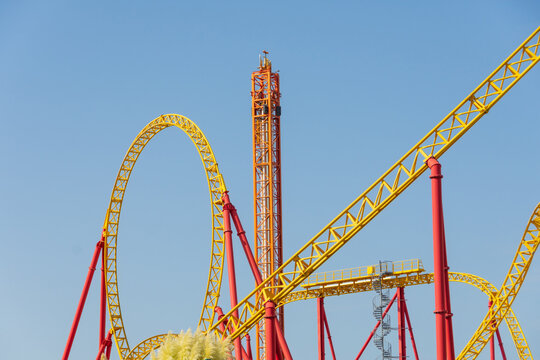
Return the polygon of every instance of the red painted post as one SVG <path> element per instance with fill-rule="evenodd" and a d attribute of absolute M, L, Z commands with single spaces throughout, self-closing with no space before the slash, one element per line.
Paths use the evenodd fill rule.
<path fill-rule="evenodd" d="M 246 347 L 247 353 L 246 353 L 248 360 L 252 360 L 252 353 L 251 346 L 250 335 L 248 334 L 247 333 L 245 337 L 246 339 Z"/>
<path fill-rule="evenodd" d="M 336 360 L 336 358 L 332 340 L 329 327 L 325 309 L 323 308 L 323 312 L 324 322 L 328 338 L 329 344 L 331 351 L 333 359 L 334 360 Z"/>
<path fill-rule="evenodd" d="M 277 343 L 277 344 L 280 348 L 280 349 L 285 360 L 293 360 L 293 359 L 284 336 L 279 322 L 276 316 L 275 319 L 275 327 L 274 327 Z"/>
<path fill-rule="evenodd" d="M 442 215 L 443 246 L 444 260 L 444 273 L 445 295 L 445 307 L 446 311 L 445 322 L 446 347 L 447 351 L 446 351 L 448 360 L 455 360 L 455 354 L 453 336 L 452 314 L 451 307 L 450 295 L 448 275 L 449 268 L 447 260 L 446 241 L 445 237 L 444 220 L 444 215 Z M 441 214 L 443 214 L 443 211 L 441 207 Z"/>
<path fill-rule="evenodd" d="M 108 345 L 110 346 L 111 342 L 112 330 L 106 335 L 108 336 L 104 339 L 103 340 L 99 348 L 96 360 L 100 360 L 101 358 L 102 353 L 103 353 Z M 109 359 L 109 355 L 105 354 L 107 355 L 107 359 Z"/>
<path fill-rule="evenodd" d="M 101 283 L 100 306 L 100 314 L 99 337 L 99 344 L 101 345 L 105 340 L 106 334 L 105 336 L 106 316 L 106 289 L 105 268 L 106 264 L 105 263 L 105 240 L 106 242 L 105 235 L 105 228 L 102 232 L 102 237 L 103 245 L 101 251 L 101 258 L 102 262 L 101 273 Z"/>
<path fill-rule="evenodd" d="M 324 360 L 325 358 L 324 339 L 324 323 L 323 318 L 324 298 L 322 297 L 318 297 L 317 300 L 317 317 L 318 339 L 318 356 L 319 360 Z"/>
<path fill-rule="evenodd" d="M 412 329 L 412 327 L 410 319 L 408 312 L 408 309 L 406 303 L 404 303 L 404 309 L 408 327 L 411 341 L 416 360 L 419 360 L 418 354 L 414 337 Z"/>
<path fill-rule="evenodd" d="M 389 310 L 396 299 L 398 295 L 398 294 L 397 290 L 392 299 L 387 306 L 381 317 L 381 320 L 377 322 L 374 328 L 368 337 L 364 345 L 355 359 L 356 360 L 358 360 L 362 354 L 372 338 L 376 331 L 380 325 L 381 322 L 384 318 Z"/>
<path fill-rule="evenodd" d="M 490 340 L 490 358 L 491 360 L 495 360 L 495 336 L 492 335 L 491 339 Z M 491 308 L 493 303 L 491 299 L 490 298 L 488 305 L 488 306 L 490 310 L 489 312 L 491 313 Z"/>
<path fill-rule="evenodd" d="M 444 261 L 444 232 L 442 212 L 442 194 L 441 181 L 442 177 L 440 164 L 434 157 L 430 157 L 426 162 L 427 166 L 431 169 L 432 202 L 433 222 L 433 240 L 434 262 L 435 312 L 436 318 L 436 333 L 437 355 L 437 360 L 451 360 L 447 359 L 446 332 L 446 317 L 447 313 L 445 305 Z"/>
<path fill-rule="evenodd" d="M 275 328 L 277 327 L 275 322 L 276 316 L 275 304 L 271 301 L 267 301 L 265 304 L 265 360 L 276 360 L 276 343 Z"/>
<path fill-rule="evenodd" d="M 398 328 L 399 350 L 399 360 L 406 360 L 406 343 L 405 332 L 406 328 L 405 323 L 406 323 L 405 316 L 405 312 L 404 305 L 405 307 L 404 288 L 399 286 L 398 290 L 398 300 L 397 304 L 398 310 Z"/>
<path fill-rule="evenodd" d="M 232 234 L 230 218 L 230 205 L 223 205 L 223 220 L 224 226 L 225 248 L 227 263 L 228 277 L 229 289 L 231 308 L 234 308 L 238 303 L 235 271 L 234 256 L 232 240 Z M 241 360 L 242 358 L 240 337 L 234 338 L 235 355 L 237 360 Z M 237 309 L 233 313 L 234 318 L 239 318 Z"/>
<path fill-rule="evenodd" d="M 496 333 L 498 341 L 502 356 L 503 360 L 507 360 L 505 352 L 502 341 L 499 331 L 497 328 Z"/>
<path fill-rule="evenodd" d="M 242 246 L 251 269 L 255 279 L 256 284 L 259 285 L 263 281 L 256 261 L 246 236 L 236 209 L 232 204 L 229 197 L 228 192 L 223 193 L 223 198 L 224 208 L 227 204 L 230 210 L 230 214 L 237 232 L 237 234 L 240 239 Z"/>
<path fill-rule="evenodd" d="M 72 325 L 68 338 L 66 346 L 61 360 L 68 360 L 70 352 L 80 319 L 84 306 L 96 267 L 97 262 L 101 253 L 101 250 L 103 246 L 104 235 L 102 233 L 102 238 L 97 244 L 94 252 L 86 279 L 80 299 Z"/>

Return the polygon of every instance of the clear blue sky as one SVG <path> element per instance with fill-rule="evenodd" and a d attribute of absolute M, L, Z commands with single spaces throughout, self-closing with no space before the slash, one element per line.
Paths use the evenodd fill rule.
<path fill-rule="evenodd" d="M 180 113 L 194 120 L 209 137 L 234 201 L 252 240 L 252 191 L 250 101 L 250 73 L 257 68 L 259 51 L 266 49 L 281 75 L 285 255 L 292 254 L 392 164 L 481 81 L 540 24 L 540 4 L 531 1 L 369 1 L 348 1 L 335 5 L 321 1 L 280 2 L 6 1 L 0 2 L 0 44 L 1 194 L 2 260 L 0 264 L 0 345 L 3 359 L 58 359 L 62 353 L 95 243 L 99 236 L 112 185 L 122 158 L 133 138 L 146 123 L 163 113 Z M 209 201 L 201 163 L 187 137 L 171 128 L 154 139 L 141 156 L 133 174 L 125 199 L 119 238 L 119 287 L 127 334 L 132 346 L 152 334 L 195 327 L 199 314 L 209 265 Z M 474 273 L 500 286 L 531 212 L 540 200 L 538 149 L 540 68 L 534 69 L 442 159 L 448 254 L 451 270 Z M 432 268 L 430 187 L 426 174 L 321 269 L 328 270 L 372 264 L 381 259 L 421 258 L 429 272 Z M 373 325 L 370 293 L 326 299 L 327 311 L 339 359 L 355 357 Z M 295 359 L 316 358 L 316 303 L 312 301 L 292 304 L 286 311 L 286 333 Z M 487 311 L 487 298 L 474 288 L 452 284 L 456 351 L 461 349 Z M 433 287 L 407 288 L 406 293 L 421 358 L 434 359 Z M 540 266 L 534 263 L 514 307 L 534 354 L 540 354 Z M 97 311 L 98 287 L 92 288 L 70 359 L 89 359 L 97 352 Z M 241 295 L 253 287 L 244 261 L 238 260 Z M 506 327 L 501 330 L 510 358 L 516 358 Z M 365 359 L 372 359 L 378 354 L 371 344 Z M 225 285 L 221 305 L 229 307 Z M 392 339 L 397 352 L 397 334 Z"/>

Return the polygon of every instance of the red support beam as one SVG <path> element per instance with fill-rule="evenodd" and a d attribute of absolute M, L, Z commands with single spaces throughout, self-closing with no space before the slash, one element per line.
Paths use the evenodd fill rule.
<path fill-rule="evenodd" d="M 332 340 L 329 327 L 325 309 L 323 306 L 323 314 L 324 322 L 328 338 L 329 344 L 331 351 L 333 359 L 334 360 L 336 360 L 336 358 Z"/>
<path fill-rule="evenodd" d="M 248 334 L 247 333 L 245 337 L 246 339 L 246 348 L 247 354 L 246 352 L 247 358 L 248 360 L 252 360 L 252 353 L 251 346 L 250 335 Z"/>
<path fill-rule="evenodd" d="M 251 270 L 255 279 L 256 285 L 259 285 L 263 280 L 258 266 L 246 236 L 242 225 L 236 209 L 232 204 L 229 196 L 227 191 L 223 195 L 223 207 L 228 206 L 230 210 L 230 214 L 240 240 Z"/>
<path fill-rule="evenodd" d="M 265 360 L 276 360 L 276 337 L 275 333 L 276 325 L 275 327 L 276 319 L 276 313 L 275 304 L 271 301 L 267 301 L 265 304 Z"/>
<path fill-rule="evenodd" d="M 224 226 L 225 248 L 227 263 L 228 278 L 230 301 L 231 308 L 235 308 L 238 302 L 237 297 L 237 292 L 235 271 L 234 256 L 232 240 L 232 234 L 230 218 L 230 205 L 223 205 L 223 222 Z M 237 360 L 242 360 L 241 344 L 241 340 L 239 336 L 234 340 L 235 354 Z M 234 318 L 239 318 L 237 309 L 233 313 Z"/>
<path fill-rule="evenodd" d="M 384 318 L 389 310 L 396 299 L 398 295 L 398 294 L 397 290 L 392 299 L 387 306 L 381 317 L 381 320 L 378 321 L 369 336 L 364 345 L 355 359 L 356 360 L 358 360 L 361 356 L 367 346 L 378 328 L 379 327 L 381 322 Z"/>
<path fill-rule="evenodd" d="M 324 297 L 317 297 L 317 318 L 318 340 L 318 360 L 325 360 L 324 339 L 324 319 L 323 321 L 324 315 Z"/>
<path fill-rule="evenodd" d="M 102 245 L 101 256 L 102 263 L 101 272 L 101 282 L 100 305 L 100 314 L 99 337 L 99 343 L 100 347 L 105 340 L 106 334 L 105 336 L 106 316 L 106 289 L 105 266 L 106 268 L 105 259 L 105 229 L 103 229 L 102 235 L 103 247 Z"/>
<path fill-rule="evenodd" d="M 100 241 L 96 245 L 89 269 L 82 292 L 76 312 L 72 325 L 68 338 L 66 346 L 61 360 L 67 360 L 71 349 L 80 319 L 85 303 L 92 280 L 94 272 L 96 268 L 97 262 L 101 253 L 105 238 L 105 232 L 103 231 Z"/>
<path fill-rule="evenodd" d="M 453 336 L 453 330 L 451 305 L 448 275 L 449 269 L 447 258 L 446 244 L 444 224 L 444 214 L 443 216 L 442 227 L 443 243 L 444 265 L 444 273 L 445 295 L 445 307 L 446 311 L 445 322 L 446 347 L 447 359 L 450 360 L 455 360 L 455 354 Z M 440 212 L 443 213 L 442 207 Z"/>
<path fill-rule="evenodd" d="M 110 351 L 109 349 L 112 342 L 111 340 L 112 332 L 112 328 L 108 333 L 105 339 L 101 342 L 96 359 L 96 360 L 100 360 L 101 358 L 102 353 L 107 349 L 106 355 L 108 360 L 110 355 Z"/>
<path fill-rule="evenodd" d="M 441 181 L 442 177 L 440 164 L 433 156 L 426 161 L 427 166 L 431 169 L 432 204 L 433 220 L 433 240 L 434 262 L 435 311 L 436 319 L 436 328 L 437 360 L 454 360 L 447 357 L 448 349 L 446 331 L 446 324 L 448 312 L 446 306 L 447 301 L 446 297 L 445 270 L 445 257 L 444 224 L 442 208 L 442 190 Z"/>
<path fill-rule="evenodd" d="M 397 291 L 398 293 L 398 300 L 397 305 L 398 311 L 398 329 L 399 351 L 399 360 L 406 360 L 406 342 L 405 333 L 406 327 L 405 322 L 406 324 L 405 315 L 405 305 L 404 288 L 400 286 Z"/>
<path fill-rule="evenodd" d="M 503 360 L 507 360 L 505 352 L 502 341 L 499 331 L 497 328 L 496 333 L 498 341 L 502 356 Z"/>
<path fill-rule="evenodd" d="M 408 327 L 411 341 L 416 360 L 419 360 L 419 358 L 413 333 L 412 327 L 409 315 L 407 306 L 405 301 L 404 305 L 404 309 Z"/>
<path fill-rule="evenodd" d="M 292 356 L 289 349 L 279 322 L 277 316 L 275 318 L 275 334 L 277 342 L 277 346 L 278 345 L 285 360 L 293 360 Z M 281 353 L 276 355 L 281 357 Z"/>

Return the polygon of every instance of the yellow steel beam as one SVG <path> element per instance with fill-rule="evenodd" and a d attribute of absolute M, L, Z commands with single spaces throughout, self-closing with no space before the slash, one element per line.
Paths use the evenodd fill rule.
<path fill-rule="evenodd" d="M 115 182 L 106 216 L 104 227 L 106 232 L 105 263 L 106 289 L 109 315 L 113 330 L 114 339 L 121 359 L 136 359 L 150 347 L 155 347 L 164 337 L 156 336 L 142 342 L 131 351 L 124 326 L 120 304 L 117 275 L 117 241 L 118 229 L 122 204 L 128 182 L 138 157 L 150 140 L 161 131 L 170 127 L 175 127 L 182 130 L 188 136 L 195 146 L 201 158 L 206 175 L 210 194 L 212 223 L 212 239 L 210 267 L 205 298 L 198 326 L 206 331 L 213 322 L 214 309 L 217 304 L 220 292 L 223 266 L 224 246 L 222 205 L 221 201 L 222 195 L 226 188 L 223 178 L 218 169 L 218 164 L 208 141 L 200 129 L 189 119 L 183 116 L 174 114 L 166 114 L 153 120 L 141 130 L 129 148 L 123 160 Z"/>
<path fill-rule="evenodd" d="M 417 179 L 427 168 L 424 162 L 430 157 L 440 157 L 501 99 L 525 74 L 539 62 L 540 26 L 502 63 L 475 89 L 399 160 L 326 226 L 303 246 L 271 275 L 226 314 L 223 319 L 212 325 L 211 330 L 218 330 L 221 323 L 226 323 L 226 329 L 222 334 L 233 339 L 247 332 L 264 316 L 264 301 L 270 300 L 277 304 L 284 299 L 312 273 L 331 257 Z M 278 275 L 281 281 L 274 293 L 261 291 L 270 286 L 270 279 Z M 232 317 L 233 311 L 238 311 L 239 318 Z"/>

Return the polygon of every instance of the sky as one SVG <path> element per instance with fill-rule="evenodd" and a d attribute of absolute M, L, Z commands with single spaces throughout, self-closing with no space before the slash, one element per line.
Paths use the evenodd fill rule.
<path fill-rule="evenodd" d="M 114 2 L 30 1 L 0 2 L 0 110 L 1 130 L 0 224 L 3 230 L 0 269 L 0 345 L 3 359 L 56 359 L 62 354 L 93 251 L 100 234 L 114 180 L 125 152 L 139 131 L 154 118 L 167 113 L 183 114 L 194 121 L 208 137 L 251 242 L 253 237 L 250 94 L 250 74 L 257 69 L 259 53 L 266 49 L 281 79 L 284 255 L 290 256 L 341 211 L 462 100 L 539 25 L 540 3 L 533 1 L 349 1 L 243 2 L 118 1 Z M 156 334 L 195 327 L 200 313 L 209 266 L 210 220 L 208 191 L 201 163 L 189 139 L 177 129 L 167 129 L 153 139 L 139 158 L 126 192 L 118 241 L 118 268 L 120 300 L 130 346 Z M 441 158 L 448 261 L 452 271 L 473 273 L 500 287 L 530 216 L 540 199 L 538 149 L 540 118 L 538 110 L 540 71 L 537 67 L 524 77 L 478 124 Z M 320 272 L 373 264 L 381 260 L 421 259 L 427 271 L 433 270 L 430 184 L 427 172 L 321 268 Z M 352 359 L 357 354 L 375 323 L 372 313 L 373 292 L 326 298 L 326 310 L 338 359 Z M 286 337 L 295 359 L 313 359 L 317 356 L 316 303 L 312 300 L 286 306 Z M 485 315 L 488 300 L 480 291 L 465 284 L 451 284 L 456 353 L 460 351 Z M 434 287 L 420 286 L 404 290 L 421 359 L 435 358 Z M 540 294 L 540 266 L 533 261 L 525 282 L 513 306 L 534 355 L 540 353 L 540 316 L 537 305 Z M 70 358 L 76 360 L 95 356 L 98 344 L 98 281 L 93 282 Z M 254 287 L 246 263 L 236 251 L 240 299 Z M 500 329 L 509 358 L 516 358 L 507 328 Z M 224 310 L 229 307 L 226 281 L 219 301 Z M 363 358 L 375 359 L 379 352 L 371 343 Z M 397 332 L 388 336 L 397 354 Z M 486 350 L 479 358 L 489 358 Z"/>

